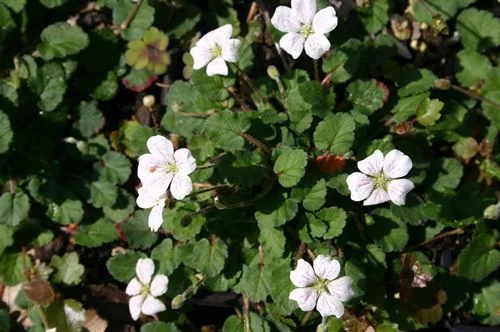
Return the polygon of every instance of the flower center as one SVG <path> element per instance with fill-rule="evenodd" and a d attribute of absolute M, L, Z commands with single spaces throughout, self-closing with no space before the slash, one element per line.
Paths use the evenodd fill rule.
<path fill-rule="evenodd" d="M 143 287 L 141 289 L 140 294 L 145 297 L 147 297 L 148 296 L 150 292 L 150 288 L 149 285 L 143 285 Z"/>
<path fill-rule="evenodd" d="M 377 175 L 373 177 L 373 182 L 375 187 L 377 188 L 381 188 L 386 191 L 387 191 L 387 186 L 391 179 L 387 177 L 382 172 Z"/>
<path fill-rule="evenodd" d="M 176 173 L 178 172 L 178 168 L 175 162 L 171 163 L 167 163 L 165 166 L 165 170 L 169 173 L 177 174 Z"/>
<path fill-rule="evenodd" d="M 306 24 L 302 26 L 300 30 L 300 34 L 305 38 L 309 37 L 310 35 L 314 34 L 314 31 L 312 25 Z"/>
<path fill-rule="evenodd" d="M 329 293 L 327 286 L 327 285 L 329 282 L 329 280 L 325 279 L 318 279 L 318 281 L 314 284 L 313 288 L 320 294 L 324 292 L 328 292 Z"/>
<path fill-rule="evenodd" d="M 211 49 L 211 56 L 212 60 L 221 56 L 222 56 L 222 48 L 219 44 L 215 44 Z"/>

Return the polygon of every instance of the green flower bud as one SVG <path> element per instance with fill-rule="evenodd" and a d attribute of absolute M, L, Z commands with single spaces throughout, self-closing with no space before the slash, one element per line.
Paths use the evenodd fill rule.
<path fill-rule="evenodd" d="M 279 79 L 279 73 L 276 67 L 272 65 L 270 66 L 268 66 L 267 71 L 268 76 L 272 79 L 275 80 Z"/>
<path fill-rule="evenodd" d="M 143 97 L 143 105 L 146 107 L 151 108 L 155 103 L 155 97 L 152 95 L 147 95 Z"/>
<path fill-rule="evenodd" d="M 488 206 L 485 210 L 484 209 L 483 215 L 485 219 L 494 220 L 498 220 L 500 217 L 500 203 L 499 203 Z"/>
<path fill-rule="evenodd" d="M 178 294 L 180 295 L 175 296 L 171 303 L 171 305 L 172 309 L 176 310 L 181 308 L 183 305 L 186 299 L 184 295 L 182 294 Z"/>

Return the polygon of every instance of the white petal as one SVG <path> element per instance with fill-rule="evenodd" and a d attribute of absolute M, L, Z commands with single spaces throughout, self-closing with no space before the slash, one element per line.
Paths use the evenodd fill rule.
<path fill-rule="evenodd" d="M 271 19 L 271 22 L 276 29 L 282 32 L 299 32 L 302 25 L 301 23 L 294 15 L 291 8 L 283 6 L 276 7 L 276 9 Z"/>
<path fill-rule="evenodd" d="M 316 305 L 317 299 L 317 293 L 315 289 L 311 288 L 297 288 L 290 292 L 289 299 L 297 302 L 301 310 L 305 311 L 309 311 L 313 310 Z"/>
<path fill-rule="evenodd" d="M 148 296 L 142 305 L 142 312 L 146 315 L 155 315 L 155 314 L 166 310 L 166 306 L 159 300 L 152 296 Z"/>
<path fill-rule="evenodd" d="M 166 192 L 171 182 L 173 177 L 173 173 L 166 172 L 165 168 L 163 167 L 156 171 L 148 177 L 142 180 L 143 183 L 143 187 L 147 190 L 149 194 L 155 197 L 162 197 Z"/>
<path fill-rule="evenodd" d="M 169 162 L 173 162 L 173 146 L 170 140 L 160 135 L 156 135 L 149 138 L 147 142 L 147 146 L 151 154 L 152 154 L 156 157 L 159 157 L 162 161 Z"/>
<path fill-rule="evenodd" d="M 141 187 L 137 190 L 139 195 L 136 200 L 137 205 L 141 208 L 146 209 L 151 208 L 156 205 L 158 204 L 158 198 L 150 194 L 148 190 L 147 191 L 145 187 Z"/>
<path fill-rule="evenodd" d="M 329 50 L 331 45 L 327 38 L 323 34 L 319 33 L 314 33 L 306 39 L 305 44 L 305 51 L 307 55 L 313 59 L 319 59 L 323 54 Z"/>
<path fill-rule="evenodd" d="M 331 260 L 327 257 L 323 255 L 318 255 L 315 259 L 313 263 L 314 269 L 315 274 L 320 278 L 324 279 L 333 280 L 339 275 L 340 269 L 340 263 L 335 259 L 331 259 Z"/>
<path fill-rule="evenodd" d="M 172 196 L 177 200 L 181 200 L 185 198 L 185 196 L 186 196 L 192 192 L 192 182 L 189 176 L 182 174 L 178 174 L 174 176 L 174 177 L 171 184 L 170 189 Z"/>
<path fill-rule="evenodd" d="M 160 296 L 166 293 L 168 286 L 168 284 L 169 280 L 167 276 L 163 275 L 156 275 L 153 279 L 150 288 L 151 295 L 156 296 L 154 297 Z"/>
<path fill-rule="evenodd" d="M 211 31 L 204 36 L 204 38 L 207 38 L 215 41 L 219 43 L 220 43 L 225 40 L 227 40 L 231 38 L 233 29 L 231 24 L 227 24 L 223 26 Z"/>
<path fill-rule="evenodd" d="M 140 282 L 147 285 L 151 282 L 151 278 L 154 272 L 155 267 L 154 264 L 153 260 L 148 258 L 140 258 L 137 263 L 136 268 L 136 273 L 138 278 Z"/>
<path fill-rule="evenodd" d="M 128 284 L 125 293 L 130 296 L 134 296 L 139 294 L 143 286 L 138 280 L 138 279 L 134 277 Z"/>
<path fill-rule="evenodd" d="M 389 196 L 387 192 L 381 188 L 378 188 L 374 189 L 370 196 L 362 203 L 366 206 L 370 205 L 374 205 L 386 202 L 390 200 Z"/>
<path fill-rule="evenodd" d="M 291 32 L 286 34 L 280 39 L 279 43 L 281 48 L 291 55 L 294 59 L 298 58 L 302 52 L 304 47 L 304 37 L 297 33 Z"/>
<path fill-rule="evenodd" d="M 150 212 L 148 219 L 148 225 L 151 231 L 154 232 L 158 231 L 158 229 L 162 226 L 163 222 L 163 217 L 164 203 L 153 207 Z"/>
<path fill-rule="evenodd" d="M 344 313 L 344 308 L 343 304 L 337 297 L 330 295 L 326 293 L 322 293 L 318 298 L 317 309 L 320 314 L 324 317 L 331 316 L 335 316 L 340 319 Z"/>
<path fill-rule="evenodd" d="M 307 24 L 311 24 L 314 16 L 316 13 L 316 0 L 291 0 L 291 6 L 294 16 L 299 19 L 302 23 Z"/>
<path fill-rule="evenodd" d="M 384 158 L 383 154 L 380 150 L 376 150 L 373 154 L 362 160 L 357 163 L 358 169 L 365 174 L 373 176 L 377 175 L 381 172 L 384 165 Z"/>
<path fill-rule="evenodd" d="M 331 6 L 329 6 L 317 12 L 314 17 L 312 25 L 315 33 L 320 33 L 324 34 L 332 31 L 336 27 L 338 23 L 338 19 L 336 15 L 335 9 Z"/>
<path fill-rule="evenodd" d="M 133 320 L 137 320 L 139 317 L 141 312 L 141 308 L 144 300 L 144 296 L 140 295 L 138 295 L 131 298 L 130 297 L 129 304 L 129 309 L 131 316 Z"/>
<path fill-rule="evenodd" d="M 217 57 L 208 64 L 207 69 L 206 71 L 208 76 L 212 76 L 217 75 L 227 76 L 228 72 L 228 68 L 223 58 L 221 57 Z"/>
<path fill-rule="evenodd" d="M 175 161 L 178 168 L 178 172 L 181 174 L 188 175 L 192 173 L 196 168 L 196 159 L 194 158 L 189 150 L 184 148 L 183 148 L 176 150 L 174 154 Z"/>
<path fill-rule="evenodd" d="M 330 293 L 335 296 L 339 298 L 339 300 L 345 302 L 352 298 L 355 294 L 352 288 L 352 284 L 353 280 L 348 276 L 344 276 L 336 280 L 329 282 L 327 286 Z"/>
<path fill-rule="evenodd" d="M 159 171 L 161 167 L 162 161 L 156 157 L 151 154 L 143 154 L 145 155 L 141 155 L 138 159 L 139 163 L 138 164 L 138 176 L 141 181 L 145 181 L 144 180 L 149 178 Z"/>
<path fill-rule="evenodd" d="M 397 178 L 405 176 L 408 174 L 412 167 L 412 162 L 410 158 L 406 155 L 400 151 L 395 149 L 388 153 L 385 157 L 383 166 L 384 174 L 391 178 Z"/>
<path fill-rule="evenodd" d="M 202 68 L 208 64 L 211 58 L 212 54 L 209 48 L 201 47 L 203 46 L 194 46 L 190 51 L 190 53 L 194 60 L 193 69 L 197 70 Z"/>
<path fill-rule="evenodd" d="M 307 287 L 313 284 L 318 280 L 311 265 L 303 259 L 299 259 L 297 263 L 296 269 L 290 272 L 290 279 L 295 286 L 300 287 Z"/>
<path fill-rule="evenodd" d="M 230 62 L 237 62 L 239 59 L 239 48 L 241 44 L 240 40 L 236 39 L 230 39 L 230 40 L 222 42 L 221 44 L 222 50 L 222 57 L 225 61 Z"/>
<path fill-rule="evenodd" d="M 347 177 L 346 181 L 349 189 L 351 193 L 351 199 L 354 201 L 361 201 L 367 198 L 373 190 L 374 187 L 372 178 L 371 178 L 364 174 L 359 172 L 354 172 Z"/>
<path fill-rule="evenodd" d="M 404 179 L 397 179 L 389 182 L 388 187 L 387 185 L 388 193 L 389 197 L 392 202 L 398 206 L 405 205 L 406 200 L 406 196 L 408 192 L 414 189 L 414 184 L 410 180 Z"/>

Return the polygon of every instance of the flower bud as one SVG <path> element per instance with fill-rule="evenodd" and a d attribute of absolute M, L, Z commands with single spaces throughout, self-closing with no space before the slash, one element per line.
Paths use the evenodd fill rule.
<path fill-rule="evenodd" d="M 451 85 L 451 84 L 450 80 L 444 79 L 439 79 L 434 82 L 434 86 L 438 89 L 442 90 L 446 90 L 450 89 Z"/>
<path fill-rule="evenodd" d="M 175 296 L 171 303 L 171 305 L 172 309 L 176 310 L 181 308 L 183 305 L 186 299 L 184 295 L 182 294 L 178 294 L 180 295 Z"/>
<path fill-rule="evenodd" d="M 147 95 L 143 97 L 143 105 L 146 107 L 151 108 L 155 103 L 155 97 L 152 95 Z"/>
<path fill-rule="evenodd" d="M 272 65 L 271 65 L 267 67 L 267 73 L 270 78 L 274 80 L 280 79 L 279 78 L 279 73 L 276 67 Z"/>
<path fill-rule="evenodd" d="M 493 204 L 489 206 L 484 210 L 483 215 L 485 219 L 494 220 L 498 220 L 500 217 L 500 203 L 496 204 Z"/>
<path fill-rule="evenodd" d="M 375 221 L 373 217 L 369 215 L 365 215 L 365 221 L 366 225 L 372 225 L 376 222 Z"/>

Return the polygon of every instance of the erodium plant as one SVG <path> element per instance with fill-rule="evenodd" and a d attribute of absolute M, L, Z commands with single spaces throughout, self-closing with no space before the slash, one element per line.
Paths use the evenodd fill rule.
<path fill-rule="evenodd" d="M 0 0 L 0 309 L 0 331 L 226 331 L 405 331 L 500 324 L 499 190 L 500 71 L 498 65 L 500 26 L 496 1 L 454 0 L 355 0 L 349 1 L 305 0 L 278 1 L 196 0 Z"/>

